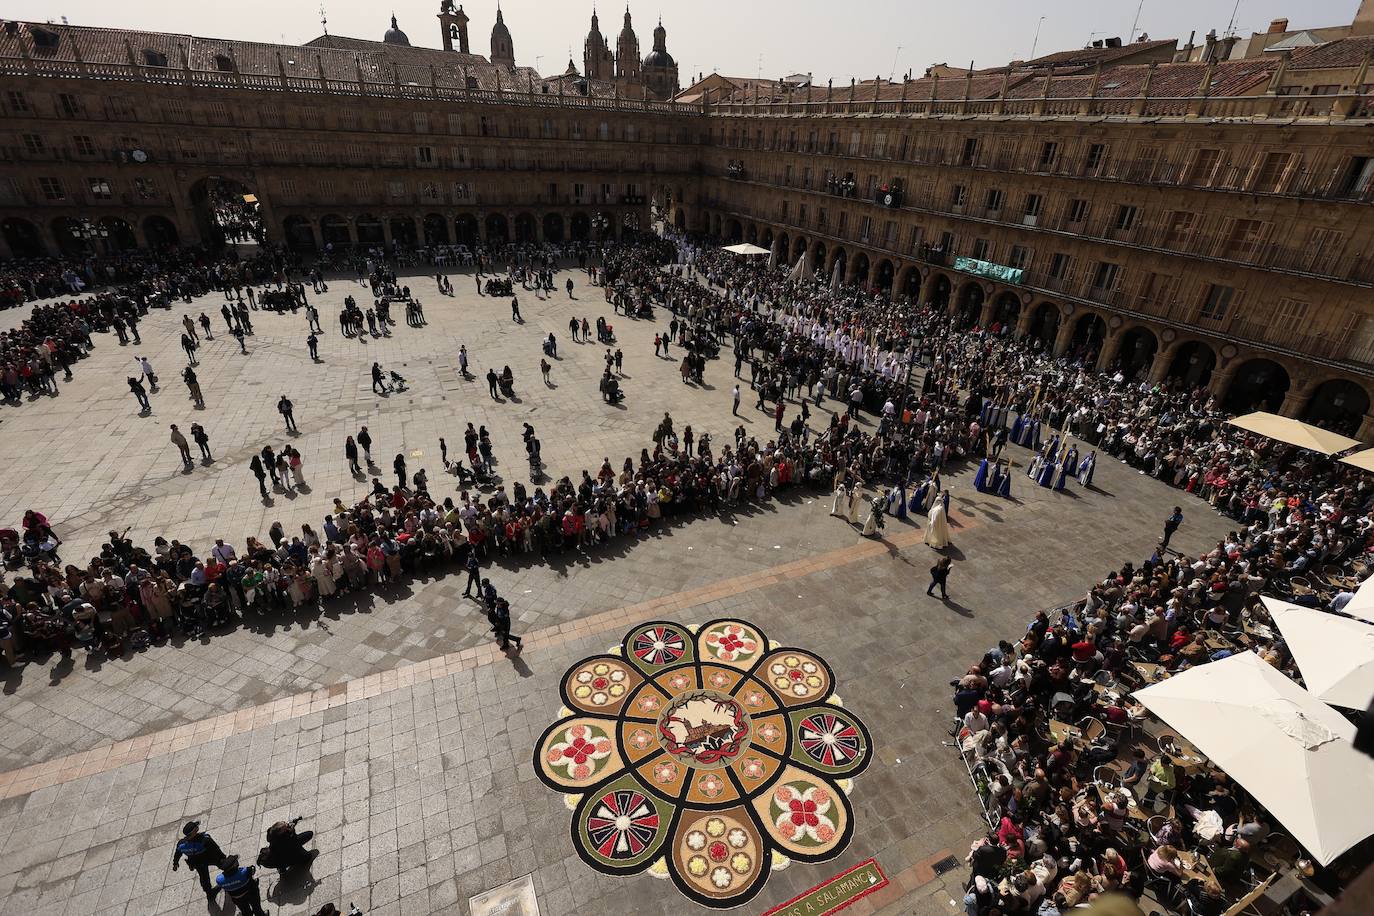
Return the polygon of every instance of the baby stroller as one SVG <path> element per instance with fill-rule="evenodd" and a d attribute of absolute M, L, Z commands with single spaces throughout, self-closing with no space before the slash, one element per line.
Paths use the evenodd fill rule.
<path fill-rule="evenodd" d="M 392 389 L 397 392 L 403 392 L 407 390 L 407 380 L 396 371 L 392 370 L 389 373 L 392 383 Z"/>
<path fill-rule="evenodd" d="M 24 554 L 20 547 L 20 539 L 17 531 L 12 528 L 0 529 L 0 554 L 6 567 L 13 569 L 22 566 L 24 561 Z"/>
<path fill-rule="evenodd" d="M 515 394 L 513 384 L 513 376 L 507 375 L 503 375 L 499 381 L 499 388 L 504 397 L 508 399 L 514 398 Z"/>

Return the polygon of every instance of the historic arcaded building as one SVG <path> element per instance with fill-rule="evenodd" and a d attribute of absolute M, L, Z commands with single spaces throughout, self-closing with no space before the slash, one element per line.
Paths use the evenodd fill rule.
<path fill-rule="evenodd" d="M 4 107 L 0 258 L 214 240 L 212 202 L 227 191 L 255 199 L 269 238 L 296 247 L 606 238 L 660 216 L 681 227 L 757 242 L 792 272 L 876 288 L 949 308 L 963 322 L 1010 329 L 1140 380 L 1176 378 L 1207 385 L 1233 410 L 1261 406 L 1374 435 L 1374 142 L 1374 34 L 1369 1 L 1340 39 L 1237 58 L 1222 41 L 1181 49 L 1176 41 L 1113 42 L 988 69 L 935 68 L 919 79 L 818 86 L 805 79 L 700 82 L 690 102 L 672 102 L 680 83 L 661 23 L 645 56 L 628 15 L 613 41 L 593 14 L 580 63 L 546 76 L 518 64 L 518 26 L 495 12 L 488 55 L 472 53 L 463 8 L 445 0 L 438 11 L 439 48 L 417 47 L 394 20 L 380 42 L 326 35 L 300 46 L 218 40 L 182 35 L 10 22 L 0 27 L 0 106 Z"/>

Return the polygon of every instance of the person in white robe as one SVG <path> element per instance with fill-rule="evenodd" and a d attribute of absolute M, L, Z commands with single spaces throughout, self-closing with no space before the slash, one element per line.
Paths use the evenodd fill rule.
<path fill-rule="evenodd" d="M 842 480 L 835 488 L 831 514 L 833 516 L 846 517 L 848 512 L 848 491 Z"/>
<path fill-rule="evenodd" d="M 942 549 L 950 544 L 947 518 L 943 500 L 935 502 L 929 513 L 924 539 L 924 543 L 936 549 Z"/>

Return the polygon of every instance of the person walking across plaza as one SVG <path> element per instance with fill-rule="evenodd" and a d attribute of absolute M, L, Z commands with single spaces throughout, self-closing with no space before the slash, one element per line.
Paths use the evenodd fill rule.
<path fill-rule="evenodd" d="M 142 377 L 147 380 L 149 390 L 153 393 L 158 393 L 158 379 L 149 360 L 146 357 L 140 356 L 135 359 L 139 365 Z"/>
<path fill-rule="evenodd" d="M 460 349 L 458 354 L 460 373 L 463 378 L 467 379 L 471 377 L 469 371 L 469 357 L 465 345 L 460 345 Z"/>
<path fill-rule="evenodd" d="M 475 550 L 469 552 L 463 565 L 468 577 L 463 595 L 464 599 L 472 597 L 472 589 L 476 587 L 480 601 L 481 595 L 480 560 Z"/>
<path fill-rule="evenodd" d="M 266 485 L 266 479 L 267 475 L 260 455 L 254 454 L 249 462 L 250 469 L 256 478 L 260 489 L 260 493 L 262 498 L 266 499 L 269 495 Z"/>
<path fill-rule="evenodd" d="M 214 902 L 221 889 L 212 882 L 209 873 L 210 864 L 220 867 L 225 857 L 220 847 L 208 832 L 202 832 L 198 821 L 190 821 L 183 826 L 183 838 L 176 843 L 172 860 L 172 870 L 177 872 L 181 858 L 185 858 L 188 867 L 197 873 L 201 887 L 209 902 Z"/>
<path fill-rule="evenodd" d="M 312 331 L 308 336 L 306 340 L 307 345 L 310 356 L 313 362 L 317 363 L 321 361 L 318 355 L 318 334 Z"/>
<path fill-rule="evenodd" d="M 1160 542 L 1161 549 L 1167 549 L 1173 535 L 1181 525 L 1183 521 L 1183 515 L 1181 507 L 1175 506 L 1171 515 L 1167 517 L 1164 523 L 1163 537 Z"/>
<path fill-rule="evenodd" d="M 287 396 L 283 394 L 277 404 L 277 409 L 284 419 L 287 430 L 291 432 L 298 432 L 293 415 L 294 406 Z"/>
<path fill-rule="evenodd" d="M 191 426 L 191 437 L 197 444 L 204 460 L 209 461 L 214 460 L 209 447 L 209 437 L 202 425 L 194 422 Z"/>
<path fill-rule="evenodd" d="M 255 876 L 256 866 L 241 866 L 237 856 L 227 856 L 223 861 L 221 873 L 216 879 L 216 885 L 225 891 L 237 908 L 241 916 L 268 916 L 262 905 L 259 880 Z"/>
<path fill-rule="evenodd" d="M 345 454 L 349 464 L 350 472 L 356 477 L 363 475 L 362 469 L 359 463 L 359 453 L 358 446 L 353 436 L 347 436 L 345 444 Z"/>
<path fill-rule="evenodd" d="M 361 426 L 356 439 L 358 446 L 362 448 L 366 463 L 370 468 L 373 464 L 371 453 L 371 448 L 373 441 L 366 426 Z"/>
<path fill-rule="evenodd" d="M 938 586 L 940 590 L 942 600 L 948 600 L 947 583 L 952 564 L 951 557 L 942 557 L 930 568 L 931 580 L 926 593 L 929 597 L 933 595 L 933 590 Z"/>
<path fill-rule="evenodd" d="M 523 649 L 523 641 L 521 637 L 511 633 L 511 619 L 509 602 L 504 598 L 498 598 L 494 603 L 493 611 L 495 636 L 499 641 L 499 648 L 503 651 L 509 650 L 509 645 L 513 640 L 517 653 Z"/>
<path fill-rule="evenodd" d="M 182 377 L 188 389 L 189 395 L 196 408 L 201 409 L 205 409 L 205 403 L 197 375 L 192 366 L 187 365 L 183 370 Z"/>
<path fill-rule="evenodd" d="M 512 296 L 511 303 L 511 313 L 512 321 L 519 324 L 523 324 L 524 322 L 519 306 L 517 297 Z"/>
<path fill-rule="evenodd" d="M 735 384 L 733 387 L 733 391 L 732 395 L 733 399 L 732 410 L 732 415 L 738 416 L 738 410 L 741 400 L 741 393 L 739 384 Z"/>
<path fill-rule="evenodd" d="M 141 411 L 145 413 L 151 411 L 151 406 L 145 390 L 138 378 L 134 377 L 128 377 L 127 381 L 131 391 L 140 405 Z"/>

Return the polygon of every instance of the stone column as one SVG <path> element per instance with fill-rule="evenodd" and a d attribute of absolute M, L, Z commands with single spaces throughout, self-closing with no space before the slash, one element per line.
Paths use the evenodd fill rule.
<path fill-rule="evenodd" d="M 391 217 L 387 216 L 381 216 L 381 224 L 383 232 L 383 243 L 384 251 L 388 253 L 392 250 L 392 245 L 393 239 L 391 225 Z"/>
<path fill-rule="evenodd" d="M 2 233 L 0 233 L 0 261 L 14 260 L 14 256 L 10 246 Z"/>
<path fill-rule="evenodd" d="M 1228 393 L 1239 365 L 1238 360 L 1234 360 L 1224 367 L 1219 367 L 1214 369 L 1207 385 L 1208 389 L 1219 402 L 1223 401 Z"/>
<path fill-rule="evenodd" d="M 1157 351 L 1155 355 L 1148 374 L 1148 379 L 1151 384 L 1159 384 L 1165 380 L 1176 355 L 1177 347 L 1182 345 L 1181 343 L 1174 347 L 1167 347 L 1163 350 Z"/>
<path fill-rule="evenodd" d="M 356 216 L 351 216 L 345 219 L 348 232 L 349 244 L 351 248 L 356 248 L 359 242 L 359 238 L 356 221 Z"/>
<path fill-rule="evenodd" d="M 1290 388 L 1286 395 L 1283 403 L 1278 411 L 1281 416 L 1292 418 L 1297 418 L 1307 405 L 1316 386 L 1312 383 L 1304 381 Z"/>
<path fill-rule="evenodd" d="M 1020 338 L 1024 337 L 1029 333 L 1035 310 L 1030 306 L 1026 304 L 1021 310 L 1018 316 L 1015 331 L 1015 337 Z"/>
<path fill-rule="evenodd" d="M 1112 362 L 1116 359 L 1125 336 L 1123 332 L 1119 331 L 1110 334 L 1105 338 L 1101 346 L 1096 366 L 1097 371 L 1102 372 L 1110 368 Z"/>
<path fill-rule="evenodd" d="M 1053 354 L 1057 357 L 1066 352 L 1072 341 L 1074 330 L 1073 316 L 1063 316 L 1061 312 L 1060 324 L 1053 347 Z"/>
<path fill-rule="evenodd" d="M 1362 419 L 1361 424 L 1355 437 L 1367 444 L 1374 440 L 1374 414 L 1365 414 Z"/>
<path fill-rule="evenodd" d="M 322 230 L 318 218 L 312 217 L 307 220 L 307 225 L 309 226 L 315 250 L 318 252 L 323 252 L 323 245 Z"/>
<path fill-rule="evenodd" d="M 979 327 L 986 329 L 991 325 L 993 320 L 995 304 L 993 297 L 985 295 L 985 299 L 981 309 L 979 320 Z"/>

